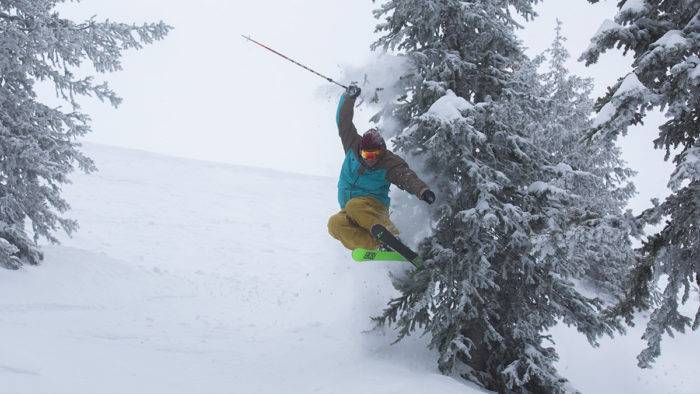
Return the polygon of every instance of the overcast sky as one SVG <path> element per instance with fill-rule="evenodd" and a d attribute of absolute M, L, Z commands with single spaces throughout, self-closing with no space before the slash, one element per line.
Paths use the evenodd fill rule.
<path fill-rule="evenodd" d="M 166 39 L 137 52 L 129 52 L 124 59 L 124 71 L 106 76 L 111 85 L 125 100 L 117 110 L 98 102 L 84 102 L 83 109 L 92 116 L 94 132 L 87 137 L 87 141 L 140 149 L 172 155 L 326 176 L 337 176 L 343 156 L 334 125 L 337 97 L 319 98 L 318 92 L 323 80 L 245 41 L 240 35 L 247 34 L 330 76 L 342 78 L 343 67 L 363 65 L 371 55 L 369 49 L 376 21 L 370 13 L 376 5 L 370 1 L 324 0 L 245 1 L 201 0 L 195 3 L 176 0 L 123 0 L 114 2 L 85 0 L 62 6 L 63 15 L 76 19 L 91 17 L 137 23 L 162 20 L 176 28 Z M 557 17 L 563 21 L 568 48 L 572 55 L 569 68 L 579 75 L 596 78 L 596 94 L 600 94 L 619 76 L 629 71 L 630 60 L 613 53 L 603 56 L 599 64 L 588 68 L 576 61 L 603 20 L 614 16 L 617 0 L 603 0 L 594 6 L 583 0 L 546 0 L 538 8 L 540 16 L 519 33 L 532 55 L 546 49 L 552 41 Z M 671 166 L 661 160 L 662 153 L 650 149 L 655 127 L 650 121 L 646 127 L 635 129 L 621 142 L 627 161 L 642 174 L 637 180 L 640 196 L 631 204 L 637 210 L 645 205 L 650 197 L 663 195 Z M 359 113 L 358 128 L 364 130 L 367 114 Z"/>

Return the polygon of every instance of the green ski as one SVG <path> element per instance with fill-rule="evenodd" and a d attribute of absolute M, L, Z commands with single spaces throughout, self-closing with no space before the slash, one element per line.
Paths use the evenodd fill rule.
<path fill-rule="evenodd" d="M 373 250 L 361 248 L 353 249 L 352 256 L 353 260 L 358 262 L 377 261 L 387 261 L 406 262 L 407 260 L 400 254 L 394 251 L 389 251 Z"/>

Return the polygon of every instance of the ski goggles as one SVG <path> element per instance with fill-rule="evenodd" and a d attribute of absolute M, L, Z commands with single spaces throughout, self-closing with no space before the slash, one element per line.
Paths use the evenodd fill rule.
<path fill-rule="evenodd" d="M 375 150 L 361 150 L 360 153 L 362 158 L 366 160 L 373 160 L 378 158 L 381 154 L 381 149 L 377 149 Z"/>

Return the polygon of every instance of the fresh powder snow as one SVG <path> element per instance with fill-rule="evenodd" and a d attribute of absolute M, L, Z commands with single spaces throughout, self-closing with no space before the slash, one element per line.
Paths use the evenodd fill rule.
<path fill-rule="evenodd" d="M 627 0 L 624 4 L 620 9 L 619 14 L 638 14 L 644 12 L 646 8 L 646 4 L 645 0 Z"/>
<path fill-rule="evenodd" d="M 445 95 L 441 97 L 431 105 L 425 116 L 435 117 L 446 123 L 456 120 L 463 119 L 463 112 L 473 108 L 471 104 L 463 98 L 456 95 L 453 91 L 448 89 Z"/>
<path fill-rule="evenodd" d="M 615 105 L 611 102 L 607 102 L 601 109 L 597 114 L 593 120 L 591 126 L 593 128 L 597 128 L 604 124 L 608 122 L 612 119 L 616 112 Z"/>
<path fill-rule="evenodd" d="M 688 69 L 688 78 L 694 86 L 700 85 L 700 58 L 695 55 L 690 55 L 686 60 L 686 61 L 690 67 Z"/>
<path fill-rule="evenodd" d="M 628 94 L 632 92 L 635 93 L 640 92 L 645 93 L 649 91 L 639 80 L 636 74 L 633 72 L 628 74 L 618 88 L 614 96 L 615 97 L 619 97 Z"/>
<path fill-rule="evenodd" d="M 659 47 L 670 48 L 678 46 L 685 46 L 688 44 L 687 39 L 683 36 L 681 31 L 677 30 L 669 30 L 660 38 L 650 45 L 654 47 Z"/>
<path fill-rule="evenodd" d="M 60 246 L 46 246 L 44 264 L 0 273 L 0 391 L 4 394 L 67 393 L 475 393 L 484 391 L 459 379 L 438 374 L 434 353 L 425 347 L 428 339 L 412 337 L 393 346 L 394 332 L 370 332 L 369 316 L 377 315 L 395 293 L 387 276 L 388 271 L 400 275 L 405 266 L 398 263 L 355 264 L 346 250 L 326 233 L 327 218 L 337 210 L 335 179 L 181 159 L 103 146 L 85 145 L 86 154 L 94 158 L 101 171 L 91 175 L 76 174 L 65 195 L 72 205 L 71 216 L 79 220 L 82 228 Z M 698 332 L 693 332 L 664 341 L 664 352 L 651 371 L 635 367 L 643 323 L 624 337 L 603 341 L 600 349 L 592 349 L 581 335 L 563 325 L 552 330 L 561 359 L 557 366 L 576 388 L 589 393 L 695 393 L 700 382 L 697 372 Z"/>
<path fill-rule="evenodd" d="M 60 246 L 45 246 L 45 261 L 40 267 L 27 266 L 18 271 L 0 270 L 0 394 L 148 393 L 458 393 L 481 392 L 473 385 L 438 373 L 434 353 L 426 349 L 426 339 L 417 338 L 392 346 L 394 333 L 365 332 L 373 327 L 368 317 L 379 314 L 394 292 L 386 272 L 401 270 L 400 263 L 358 264 L 351 260 L 350 253 L 327 234 L 327 218 L 338 210 L 335 179 L 288 174 L 279 172 L 185 160 L 89 144 L 85 149 L 101 170 L 92 175 L 75 174 L 74 183 L 64 191 L 72 206 L 71 216 L 80 221 L 81 229 Z"/>
<path fill-rule="evenodd" d="M 632 72 L 627 75 L 618 88 L 610 101 L 603 106 L 593 120 L 592 127 L 596 128 L 610 121 L 616 113 L 615 101 L 620 99 L 629 94 L 650 94 L 649 90 L 643 85 L 634 72 Z"/>

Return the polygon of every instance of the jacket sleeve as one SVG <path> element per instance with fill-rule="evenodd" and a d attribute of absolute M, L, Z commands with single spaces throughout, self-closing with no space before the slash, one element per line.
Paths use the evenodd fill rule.
<path fill-rule="evenodd" d="M 347 97 L 344 93 L 341 97 L 338 107 L 336 117 L 336 122 L 338 127 L 339 135 L 341 139 L 344 150 L 346 152 L 350 149 L 356 147 L 356 146 L 361 138 L 357 132 L 357 130 L 352 121 L 354 114 L 354 107 L 355 99 Z"/>
<path fill-rule="evenodd" d="M 426 183 L 422 181 L 403 159 L 391 152 L 386 152 L 389 156 L 387 159 L 387 171 L 386 178 L 387 180 L 401 189 L 410 193 L 420 198 L 421 195 L 424 191 L 429 189 Z"/>

